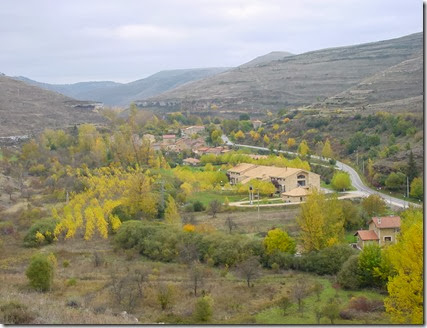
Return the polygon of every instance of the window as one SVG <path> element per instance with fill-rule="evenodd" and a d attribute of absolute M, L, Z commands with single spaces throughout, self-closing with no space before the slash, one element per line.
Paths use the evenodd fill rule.
<path fill-rule="evenodd" d="M 388 236 L 389 237 L 384 237 L 384 241 L 387 242 L 391 242 L 392 241 L 392 237 Z"/>
<path fill-rule="evenodd" d="M 304 180 L 299 180 L 298 182 L 297 180 L 297 185 L 300 186 L 305 186 L 306 185 L 306 181 Z"/>
<path fill-rule="evenodd" d="M 305 179 L 306 178 L 305 175 L 299 175 L 298 174 L 297 179 Z"/>

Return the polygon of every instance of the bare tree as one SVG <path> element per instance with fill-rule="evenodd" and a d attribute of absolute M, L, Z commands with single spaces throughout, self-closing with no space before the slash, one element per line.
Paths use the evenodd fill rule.
<path fill-rule="evenodd" d="M 222 206 L 221 202 L 215 199 L 210 202 L 208 208 L 207 207 L 207 212 L 212 215 L 212 218 L 215 218 L 217 213 L 221 211 Z"/>
<path fill-rule="evenodd" d="M 234 221 L 232 217 L 228 216 L 226 219 L 225 224 L 229 232 L 230 233 L 231 233 L 233 229 L 237 229 L 237 225 Z"/>
<path fill-rule="evenodd" d="M 174 300 L 174 290 L 172 286 L 173 285 L 169 285 L 161 284 L 158 287 L 157 298 L 162 310 L 166 310 L 167 308 L 171 306 Z"/>
<path fill-rule="evenodd" d="M 298 306 L 298 310 L 301 314 L 301 318 L 303 316 L 304 304 L 303 300 L 309 293 L 309 284 L 307 280 L 308 279 L 299 278 L 293 286 L 291 292 L 293 297 L 297 302 Z"/>
<path fill-rule="evenodd" d="M 252 256 L 247 259 L 241 262 L 237 265 L 237 272 L 239 276 L 245 279 L 247 283 L 247 286 L 250 287 L 253 280 L 260 276 L 261 273 L 260 268 L 259 258 L 256 256 Z"/>
<path fill-rule="evenodd" d="M 199 252 L 195 243 L 193 242 L 186 242 L 184 241 L 178 245 L 178 248 L 179 256 L 182 262 L 188 264 L 192 262 L 197 260 L 199 257 Z"/>
<path fill-rule="evenodd" d="M 278 304 L 280 308 L 281 308 L 283 312 L 283 316 L 284 316 L 288 315 L 286 313 L 289 307 L 290 308 L 292 305 L 292 303 L 288 296 L 283 296 L 283 297 L 279 299 Z"/>
<path fill-rule="evenodd" d="M 324 286 L 320 282 L 316 281 L 313 286 L 312 289 L 312 290 L 317 296 L 317 301 L 320 301 L 320 296 L 323 290 L 324 290 Z"/>
<path fill-rule="evenodd" d="M 4 188 L 4 190 L 9 196 L 9 200 L 12 200 L 12 195 L 15 189 L 11 184 L 7 184 Z"/>
<path fill-rule="evenodd" d="M 200 264 L 196 262 L 194 262 L 190 268 L 190 279 L 194 293 L 194 297 L 195 295 L 197 298 L 197 291 L 199 287 L 203 286 L 205 276 L 205 272 L 204 267 Z"/>

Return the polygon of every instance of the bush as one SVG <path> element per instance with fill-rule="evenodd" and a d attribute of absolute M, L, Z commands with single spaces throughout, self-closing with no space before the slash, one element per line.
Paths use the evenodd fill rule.
<path fill-rule="evenodd" d="M 195 306 L 194 317 L 196 321 L 201 322 L 206 322 L 210 320 L 212 316 L 212 308 L 213 302 L 212 298 L 208 296 L 205 296 L 198 299 Z"/>
<path fill-rule="evenodd" d="M 349 174 L 345 172 L 337 171 L 334 175 L 331 181 L 331 184 L 334 189 L 338 191 L 342 191 L 350 188 L 351 186 L 351 182 Z"/>
<path fill-rule="evenodd" d="M 14 233 L 15 231 L 14 227 L 12 223 L 12 222 L 7 221 L 9 222 L 0 222 L 0 234 L 5 235 L 9 235 Z"/>
<path fill-rule="evenodd" d="M 34 247 L 38 246 L 52 243 L 54 240 L 54 230 L 56 226 L 56 221 L 53 219 L 45 219 L 39 221 L 32 225 L 24 238 L 24 247 Z"/>
<path fill-rule="evenodd" d="M 359 269 L 358 259 L 358 255 L 354 255 L 350 257 L 343 265 L 337 276 L 338 282 L 344 289 L 356 290 L 360 288 Z"/>
<path fill-rule="evenodd" d="M 29 266 L 26 271 L 26 275 L 30 282 L 30 286 L 39 291 L 46 291 L 50 289 L 53 283 L 54 267 L 53 263 L 49 259 L 46 255 L 39 254 L 33 257 L 31 261 Z"/>
<path fill-rule="evenodd" d="M 195 212 L 201 212 L 205 210 L 205 206 L 199 201 L 195 201 L 193 204 L 193 208 Z"/>
<path fill-rule="evenodd" d="M 67 287 L 74 286 L 77 284 L 77 280 L 75 278 L 71 278 L 67 280 L 66 281 L 66 285 Z"/>
<path fill-rule="evenodd" d="M 4 304 L 0 306 L 0 322 L 4 324 L 31 324 L 34 319 L 33 314 L 27 310 L 27 306 L 20 303 L 13 301 Z"/>
<path fill-rule="evenodd" d="M 69 267 L 70 263 L 68 260 L 64 260 L 62 266 L 65 268 Z"/>

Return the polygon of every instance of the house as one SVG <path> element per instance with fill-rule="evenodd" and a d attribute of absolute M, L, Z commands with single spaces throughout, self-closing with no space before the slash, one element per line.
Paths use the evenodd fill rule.
<path fill-rule="evenodd" d="M 302 202 L 306 200 L 307 196 L 311 193 L 310 188 L 306 187 L 297 187 L 287 192 L 283 192 L 281 195 L 282 198 L 285 203 L 298 202 Z"/>
<path fill-rule="evenodd" d="M 361 250 L 367 243 L 375 243 L 381 246 L 391 244 L 396 242 L 396 236 L 400 229 L 401 224 L 401 220 L 399 216 L 388 216 L 386 217 L 373 217 L 369 222 L 369 230 L 359 230 L 353 235 L 357 237 L 357 245 Z"/>
<path fill-rule="evenodd" d="M 236 166 L 228 170 L 227 173 L 231 185 L 237 184 L 239 183 L 244 184 L 253 179 L 255 179 L 272 182 L 279 193 L 286 193 L 298 187 L 307 188 L 315 188 L 320 189 L 320 175 L 314 173 L 303 169 L 284 167 L 267 166 L 245 163 L 241 163 Z M 303 196 L 298 196 L 294 195 L 288 195 L 292 198 L 297 197 L 305 197 Z M 299 194 L 304 191 L 299 190 Z"/>
<path fill-rule="evenodd" d="M 151 134 L 144 134 L 142 138 L 142 139 L 146 139 L 150 141 L 150 143 L 155 143 L 156 139 L 155 141 L 155 136 Z"/>
<path fill-rule="evenodd" d="M 205 127 L 202 125 L 198 125 L 194 126 L 191 126 L 186 128 L 182 130 L 182 134 L 185 136 L 191 136 L 195 134 L 200 133 L 205 131 Z"/>
<path fill-rule="evenodd" d="M 186 165 L 196 166 L 196 165 L 200 164 L 200 160 L 195 158 L 187 158 L 183 160 L 183 164 Z"/>
<path fill-rule="evenodd" d="M 257 129 L 261 127 L 263 123 L 261 122 L 263 121 L 257 120 L 253 120 L 252 123 L 254 129 Z"/>
<path fill-rule="evenodd" d="M 172 134 L 167 134 L 169 135 L 163 135 L 162 138 L 164 144 L 171 144 L 175 143 L 176 139 L 176 135 Z"/>

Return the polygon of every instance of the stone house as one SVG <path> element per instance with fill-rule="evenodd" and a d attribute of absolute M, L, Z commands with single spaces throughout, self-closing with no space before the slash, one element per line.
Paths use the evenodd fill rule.
<path fill-rule="evenodd" d="M 252 123 L 253 127 L 255 130 L 261 127 L 263 123 L 261 122 L 263 121 L 257 120 L 253 120 Z"/>
<path fill-rule="evenodd" d="M 320 189 L 320 175 L 314 173 L 306 170 L 296 168 L 282 167 L 267 166 L 245 163 L 241 163 L 227 171 L 231 185 L 240 183 L 244 184 L 253 179 L 255 179 L 272 182 L 278 193 L 286 193 L 298 187 L 305 188 L 315 188 Z M 292 197 L 303 197 L 301 196 L 291 196 Z"/>
<path fill-rule="evenodd" d="M 386 217 L 373 217 L 369 222 L 369 230 L 359 230 L 353 235 L 357 237 L 357 246 L 361 249 L 368 243 L 375 243 L 381 246 L 392 244 L 396 242 L 396 235 L 400 232 L 401 220 L 399 216 L 388 216 Z"/>
<path fill-rule="evenodd" d="M 196 165 L 200 164 L 200 160 L 195 158 L 187 158 L 183 160 L 183 164 L 186 165 L 196 166 Z"/>
<path fill-rule="evenodd" d="M 162 136 L 163 144 L 171 144 L 175 143 L 176 139 L 176 135 L 172 134 L 167 134 L 169 135 L 164 135 Z"/>
<path fill-rule="evenodd" d="M 192 126 L 185 128 L 182 130 L 182 134 L 186 136 L 192 136 L 194 134 L 200 133 L 205 131 L 205 127 L 202 125 L 198 126 L 197 124 L 196 126 Z"/>
<path fill-rule="evenodd" d="M 287 192 L 283 192 L 281 195 L 282 198 L 285 203 L 301 202 L 306 201 L 307 196 L 310 194 L 310 188 L 306 187 L 297 187 Z"/>

